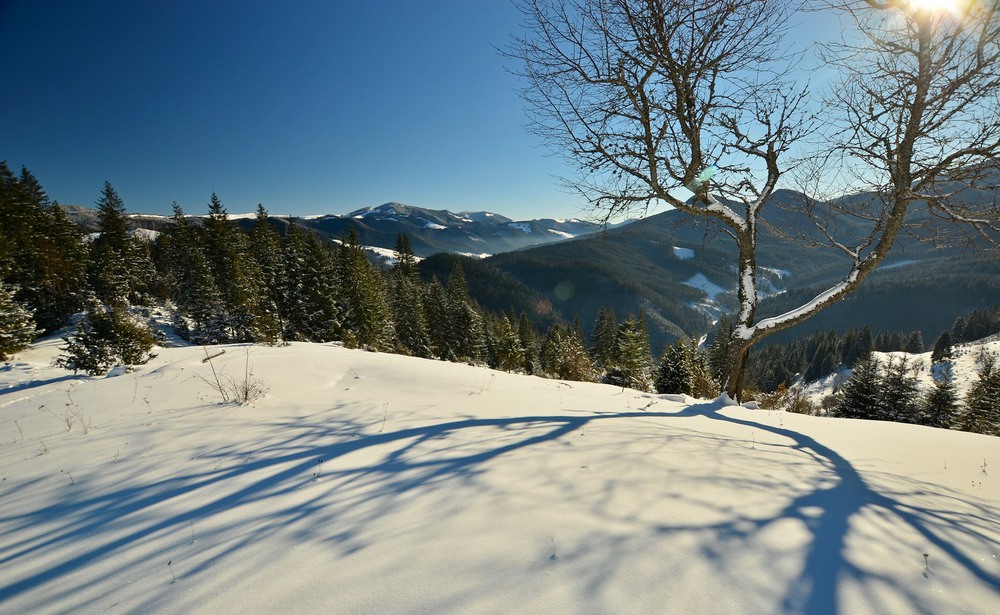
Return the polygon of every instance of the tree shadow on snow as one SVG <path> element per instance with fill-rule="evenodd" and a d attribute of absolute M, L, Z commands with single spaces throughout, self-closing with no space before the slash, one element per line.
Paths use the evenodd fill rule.
<path fill-rule="evenodd" d="M 979 518 L 904 505 L 893 496 L 875 491 L 846 459 L 822 443 L 794 431 L 726 414 L 719 404 L 694 405 L 679 412 L 615 412 L 593 414 L 462 419 L 387 431 L 384 420 L 363 424 L 345 419 L 320 423 L 290 421 L 266 432 L 283 434 L 283 440 L 200 451 L 169 477 L 147 482 L 125 463 L 108 466 L 121 487 L 103 491 L 66 489 L 68 496 L 48 507 L 22 516 L 0 516 L 0 569 L 30 571 L 17 578 L 8 575 L 0 594 L 0 603 L 29 594 L 45 593 L 44 600 L 81 598 L 93 580 L 77 573 L 100 562 L 103 574 L 128 576 L 146 561 L 129 550 L 154 544 L 163 560 L 197 539 L 196 526 L 211 526 L 215 535 L 229 531 L 230 542 L 206 548 L 200 563 L 182 572 L 181 579 L 210 573 L 216 564 L 274 533 L 296 531 L 301 539 L 330 543 L 348 554 L 367 548 L 376 537 L 365 534 L 378 518 L 405 510 L 408 496 L 453 492 L 456 487 L 479 488 L 476 479 L 491 462 L 516 451 L 560 441 L 587 426 L 638 418 L 681 426 L 686 418 L 705 417 L 787 438 L 787 451 L 823 468 L 827 477 L 790 500 L 778 513 L 762 519 L 740 519 L 687 526 L 651 523 L 647 528 L 651 534 L 711 530 L 729 540 L 745 540 L 783 519 L 800 519 L 810 534 L 802 572 L 781 602 L 783 612 L 821 615 L 843 612 L 838 588 L 848 579 L 866 575 L 845 557 L 845 541 L 853 518 L 869 509 L 893 514 L 987 585 L 1000 585 L 1000 579 L 946 539 L 941 528 L 983 540 L 980 530 L 995 523 L 995 511 L 982 510 Z M 915 612 L 922 609 L 916 598 L 890 579 L 882 579 L 904 594 Z M 441 500 L 454 514 L 461 510 L 461 497 Z M 26 566 L 26 562 L 52 562 L 44 567 Z M 98 595 L 78 607 L 96 606 Z M 600 591 L 595 579 L 590 591 Z M 232 531 L 251 526 L 253 531 Z"/>

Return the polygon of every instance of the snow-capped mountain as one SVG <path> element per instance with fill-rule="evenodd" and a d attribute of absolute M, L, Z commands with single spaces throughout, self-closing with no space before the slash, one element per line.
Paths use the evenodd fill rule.
<path fill-rule="evenodd" d="M 525 221 L 516 221 L 496 213 L 484 211 L 468 211 L 456 212 L 421 208 L 395 202 L 362 208 L 343 215 L 333 214 L 302 217 L 294 216 L 271 216 L 276 219 L 316 230 L 334 240 L 347 235 L 352 228 L 357 232 L 363 245 L 372 249 L 393 249 L 400 233 L 408 234 L 415 254 L 420 257 L 443 252 L 484 256 L 566 240 L 599 232 L 605 228 L 602 224 L 576 218 L 562 219 L 545 218 Z M 98 224 L 97 211 L 92 208 L 70 205 L 62 206 L 68 218 L 87 232 L 96 231 Z M 129 216 L 137 227 L 160 231 L 172 223 L 167 216 L 134 213 Z M 230 213 L 229 218 L 246 229 L 253 225 L 255 214 Z M 190 213 L 189 218 L 196 220 L 202 216 Z M 608 228 L 622 225 L 608 224 Z"/>
<path fill-rule="evenodd" d="M 555 242 L 595 233 L 603 228 L 600 224 L 578 219 L 543 219 L 516 221 L 492 212 L 453 212 L 445 210 L 433 210 L 392 202 L 374 207 L 361 208 L 344 215 L 330 215 L 306 219 L 295 219 L 296 222 L 336 237 L 347 234 L 353 226 L 365 246 L 393 248 L 399 233 L 407 233 L 415 252 L 419 257 L 441 252 L 472 254 L 492 254 L 514 250 L 525 247 Z"/>

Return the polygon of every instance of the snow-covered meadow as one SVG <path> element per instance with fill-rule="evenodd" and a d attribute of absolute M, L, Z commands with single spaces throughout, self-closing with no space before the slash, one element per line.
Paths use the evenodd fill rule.
<path fill-rule="evenodd" d="M 92 379 L 50 366 L 58 342 L 49 340 L 21 354 L 0 370 L 0 613 L 444 613 L 998 613 L 1000 604 L 1000 438 L 916 426 L 812 417 L 490 371 L 482 368 L 318 345 L 209 347 L 215 368 L 240 380 L 248 367 L 270 390 L 253 405 L 221 404 L 202 347 L 168 347 L 134 372 Z"/>

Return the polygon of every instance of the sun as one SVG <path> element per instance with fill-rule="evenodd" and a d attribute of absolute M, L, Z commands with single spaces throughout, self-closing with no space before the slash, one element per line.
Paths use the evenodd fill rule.
<path fill-rule="evenodd" d="M 918 11 L 927 11 L 936 13 L 949 12 L 954 14 L 958 14 L 960 4 L 963 0 L 909 0 L 909 5 L 914 9 Z"/>

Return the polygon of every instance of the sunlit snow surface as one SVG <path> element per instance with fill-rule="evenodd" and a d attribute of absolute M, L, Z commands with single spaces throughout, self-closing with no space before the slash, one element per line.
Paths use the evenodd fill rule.
<path fill-rule="evenodd" d="M 708 295 L 710 301 L 714 301 L 719 294 L 726 292 L 726 289 L 716 284 L 710 280 L 702 273 L 698 273 L 687 281 L 683 282 L 683 284 L 702 290 Z"/>
<path fill-rule="evenodd" d="M 248 367 L 271 388 L 254 406 L 223 405 L 205 381 L 213 377 L 202 348 L 166 348 L 134 373 L 91 379 L 50 367 L 56 345 L 50 341 L 18 356 L 0 370 L 0 613 L 803 613 L 1000 613 L 1000 438 L 906 425 L 810 417 L 630 391 L 620 388 L 499 373 L 477 367 L 300 343 L 283 347 L 210 347 L 216 370 L 240 378 Z"/>
<path fill-rule="evenodd" d="M 694 250 L 689 248 L 679 247 L 674 246 L 673 250 L 675 257 L 682 260 L 686 260 L 693 259 L 695 255 Z"/>

